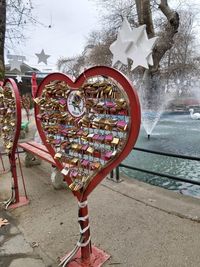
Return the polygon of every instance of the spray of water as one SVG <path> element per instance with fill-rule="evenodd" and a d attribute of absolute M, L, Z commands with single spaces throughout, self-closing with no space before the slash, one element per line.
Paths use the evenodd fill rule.
<path fill-rule="evenodd" d="M 149 92 L 148 87 L 144 85 L 145 84 L 140 82 L 139 89 L 139 95 L 142 113 L 142 124 L 147 134 L 148 138 L 149 138 L 158 122 L 163 112 L 164 112 L 168 105 L 175 96 L 177 92 L 177 86 L 175 83 L 167 84 L 165 80 L 161 80 L 158 76 L 154 82 L 156 88 L 151 88 L 151 92 Z"/>

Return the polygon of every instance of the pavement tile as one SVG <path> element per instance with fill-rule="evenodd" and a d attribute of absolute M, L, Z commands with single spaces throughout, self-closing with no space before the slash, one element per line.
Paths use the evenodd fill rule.
<path fill-rule="evenodd" d="M 14 259 L 11 263 L 9 267 L 43 267 L 45 266 L 43 262 L 41 261 L 43 260 L 31 258 L 20 258 L 18 259 Z"/>
<path fill-rule="evenodd" d="M 23 254 L 32 253 L 33 251 L 33 250 L 30 246 L 21 235 L 17 235 L 12 237 L 8 240 L 9 241 L 4 242 L 1 248 L 0 249 L 0 256 L 10 255 L 17 254 Z"/>

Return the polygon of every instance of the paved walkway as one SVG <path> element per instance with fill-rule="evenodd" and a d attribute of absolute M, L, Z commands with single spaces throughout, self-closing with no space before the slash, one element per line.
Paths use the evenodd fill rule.
<path fill-rule="evenodd" d="M 104 250 L 112 257 L 103 266 L 142 267 L 200 267 L 200 240 L 199 236 L 200 230 L 200 200 L 185 196 L 133 180 L 125 179 L 122 183 L 116 184 L 108 180 L 104 180 L 91 195 L 88 200 L 89 204 L 90 219 L 92 243 Z M 0 266 L 23 267 L 58 266 L 58 259 L 72 250 L 79 237 L 79 232 L 77 220 L 77 202 L 69 190 L 53 190 L 50 180 L 50 167 L 46 162 L 41 165 L 28 168 L 23 167 L 30 204 L 26 206 L 7 212 L 1 211 L 0 217 L 7 218 L 11 225 L 0 227 Z M 0 198 L 9 196 L 9 173 L 0 177 Z"/>
<path fill-rule="evenodd" d="M 0 251 L 0 266 L 4 267 L 8 266 L 13 267 L 20 267 L 24 266 L 31 267 L 42 267 L 46 266 L 43 261 L 41 257 L 35 253 L 33 248 L 35 244 L 29 244 L 25 239 L 22 232 L 21 233 L 19 229 L 16 225 L 16 223 L 12 216 L 7 212 L 6 212 L 2 210 L 0 212 L 0 218 L 7 219 L 9 223 L 9 224 L 1 227 L 0 230 L 0 242 L 1 246 Z"/>
<path fill-rule="evenodd" d="M 103 266 L 107 267 L 113 266 L 130 267 L 200 267 L 200 240 L 199 236 L 200 230 L 200 200 L 169 191 L 133 180 L 126 179 L 121 183 L 117 184 L 105 179 L 94 191 L 88 199 L 89 207 L 92 243 L 112 256 Z M 30 205 L 13 210 L 5 211 L 0 209 L 0 218 L 6 218 L 10 224 L 0 228 L 0 267 L 50 267 L 58 266 L 59 258 L 71 251 L 79 238 L 79 230 L 77 220 L 78 203 L 69 190 L 54 190 L 50 180 L 51 166 L 43 161 L 42 165 L 29 168 L 23 168 Z M 0 201 L 9 199 L 11 186 L 10 175 L 8 171 L 5 175 L 0 175 Z M 25 138 L 32 138 L 35 131 L 35 126 L 32 119 L 29 126 L 31 130 Z M 20 181 L 20 191 L 22 196 L 23 192 Z"/>

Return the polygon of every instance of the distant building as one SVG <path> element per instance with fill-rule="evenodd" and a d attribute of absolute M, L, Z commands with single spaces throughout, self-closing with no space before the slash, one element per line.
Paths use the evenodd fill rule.
<path fill-rule="evenodd" d="M 31 94 L 31 78 L 33 73 L 36 73 L 37 83 L 39 84 L 43 78 L 49 74 L 49 72 L 42 72 L 37 69 L 30 66 L 24 63 L 23 62 L 20 66 L 21 71 L 20 71 L 17 69 L 10 70 L 10 64 L 6 64 L 5 67 L 5 77 L 8 78 L 13 78 L 17 84 L 19 91 L 21 95 L 28 94 L 32 95 Z M 17 76 L 18 78 L 20 75 L 22 82 L 18 82 Z"/>

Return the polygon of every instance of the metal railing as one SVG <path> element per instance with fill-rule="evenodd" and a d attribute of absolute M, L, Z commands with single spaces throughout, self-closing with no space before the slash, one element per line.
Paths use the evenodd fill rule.
<path fill-rule="evenodd" d="M 124 168 L 133 170 L 146 173 L 148 174 L 157 176 L 170 179 L 171 180 L 173 180 L 187 183 L 200 186 L 200 181 L 188 179 L 176 176 L 170 175 L 166 173 L 162 173 L 148 170 L 147 169 L 139 168 L 121 163 L 116 168 L 116 169 L 111 171 L 109 179 L 113 181 L 118 183 L 122 181 L 120 178 L 120 168 Z M 176 158 L 189 160 L 196 161 L 200 161 L 200 159 L 199 157 L 183 155 L 179 154 L 169 153 L 162 152 L 151 150 L 135 147 L 132 149 L 134 150 L 157 155 L 172 157 Z M 1 152 L 1 156 L 3 156 L 7 155 L 7 153 Z M 18 151 L 19 155 L 21 153 L 24 153 L 24 151 Z"/>
<path fill-rule="evenodd" d="M 191 184 L 200 186 L 200 181 L 188 179 L 171 175 L 164 173 L 157 172 L 139 168 L 121 163 L 120 165 L 116 167 L 115 172 L 113 170 L 110 175 L 110 179 L 116 182 L 121 182 L 120 175 L 120 168 L 124 168 L 142 172 L 153 175 L 161 177 L 166 178 L 177 181 L 179 181 Z M 183 155 L 179 154 L 169 153 L 162 152 L 151 150 L 135 147 L 132 149 L 135 150 L 148 153 L 164 156 L 172 157 L 182 159 L 192 160 L 196 161 L 200 161 L 200 159 L 199 157 Z"/>

